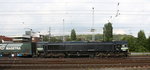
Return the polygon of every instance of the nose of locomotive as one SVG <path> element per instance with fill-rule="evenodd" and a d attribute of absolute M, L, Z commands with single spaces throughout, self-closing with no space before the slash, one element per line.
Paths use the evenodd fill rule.
<path fill-rule="evenodd" d="M 124 51 L 128 51 L 128 46 L 126 45 L 122 45 L 121 50 Z"/>

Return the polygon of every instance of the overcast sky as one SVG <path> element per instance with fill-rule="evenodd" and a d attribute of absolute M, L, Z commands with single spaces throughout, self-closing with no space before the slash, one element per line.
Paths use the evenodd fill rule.
<path fill-rule="evenodd" d="M 148 37 L 150 34 L 150 0 L 0 0 L 0 35 L 10 36 L 11 35 L 20 35 L 24 33 L 24 31 L 30 30 L 28 29 L 30 28 L 34 30 L 32 31 L 39 32 L 42 34 L 48 34 L 48 30 L 50 26 L 52 35 L 62 35 L 63 25 L 63 20 L 64 18 L 65 34 L 69 34 L 72 28 L 73 29 L 74 28 L 76 30 L 77 34 L 91 34 L 90 30 L 92 26 L 92 16 L 93 18 L 92 11 L 92 7 L 94 7 L 94 24 L 93 28 L 97 29 L 95 33 L 103 33 L 102 30 L 104 24 L 108 22 L 108 19 L 112 24 L 113 22 L 114 34 L 131 34 L 135 36 L 136 36 L 138 31 L 143 29 Z M 116 17 L 117 13 L 121 14 Z M 119 12 L 116 11 L 119 10 Z M 112 18 L 109 17 L 113 16 L 112 17 Z"/>

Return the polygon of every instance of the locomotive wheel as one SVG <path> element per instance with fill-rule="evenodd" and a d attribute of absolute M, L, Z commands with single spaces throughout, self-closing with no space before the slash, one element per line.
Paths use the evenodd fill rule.
<path fill-rule="evenodd" d="M 94 58 L 96 56 L 94 54 L 90 54 L 89 56 L 90 58 Z"/>

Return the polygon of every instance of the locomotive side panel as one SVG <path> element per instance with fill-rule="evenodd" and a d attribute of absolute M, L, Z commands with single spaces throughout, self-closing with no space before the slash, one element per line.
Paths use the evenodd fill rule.
<path fill-rule="evenodd" d="M 87 46 L 84 44 L 66 44 L 65 47 L 65 51 L 77 51 L 75 52 L 80 51 L 86 51 L 85 47 Z"/>
<path fill-rule="evenodd" d="M 94 44 L 89 44 L 87 45 L 88 49 L 93 49 L 93 51 L 103 52 L 107 51 L 111 51 L 109 52 L 114 51 L 114 48 L 113 43 L 92 43 Z"/>

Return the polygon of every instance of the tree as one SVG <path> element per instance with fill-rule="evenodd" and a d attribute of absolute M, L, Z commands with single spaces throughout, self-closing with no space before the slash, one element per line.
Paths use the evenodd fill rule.
<path fill-rule="evenodd" d="M 142 51 L 145 52 L 147 51 L 146 46 L 146 38 L 145 34 L 143 30 L 140 30 L 138 33 L 137 43 L 137 47 L 135 48 L 139 48 L 137 49 L 140 50 L 140 51 L 138 52 L 142 52 Z M 142 50 L 141 50 L 140 49 L 144 49 Z"/>
<path fill-rule="evenodd" d="M 71 40 L 76 40 L 77 38 L 76 37 L 76 33 L 74 29 L 72 29 L 71 32 Z"/>
<path fill-rule="evenodd" d="M 137 38 L 139 43 L 143 44 L 143 41 L 145 44 L 146 38 L 145 34 L 143 30 L 140 30 L 138 33 L 138 38 Z"/>
<path fill-rule="evenodd" d="M 135 52 L 134 51 L 136 50 L 136 46 L 137 42 L 136 44 L 136 38 L 132 36 L 126 36 L 121 40 L 129 42 L 128 43 L 129 51 Z"/>
<path fill-rule="evenodd" d="M 149 52 L 150 50 L 150 35 L 149 38 L 148 37 L 146 44 L 147 42 L 147 46 L 146 47 Z"/>
<path fill-rule="evenodd" d="M 50 42 L 57 42 L 57 39 L 54 37 L 50 37 Z"/>
<path fill-rule="evenodd" d="M 113 39 L 113 28 L 111 23 L 109 21 L 108 23 L 104 25 L 103 32 L 103 40 L 106 41 L 112 41 Z"/>
<path fill-rule="evenodd" d="M 62 42 L 62 40 L 57 38 L 58 37 L 50 37 L 50 41 L 49 38 L 49 37 L 50 36 L 46 35 L 43 37 L 43 41 L 48 42 Z"/>
<path fill-rule="evenodd" d="M 149 49 L 150 49 L 148 45 L 149 44 L 150 40 L 149 41 L 148 43 L 148 40 L 146 40 L 146 38 L 145 34 L 143 30 L 140 30 L 138 33 L 138 37 L 136 38 L 132 36 L 124 37 L 123 40 L 128 42 L 128 46 L 130 51 L 135 52 L 147 52 L 148 50 Z"/>
<path fill-rule="evenodd" d="M 48 42 L 49 40 L 49 36 L 45 35 L 44 37 L 43 35 L 43 41 Z"/>

